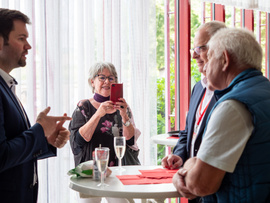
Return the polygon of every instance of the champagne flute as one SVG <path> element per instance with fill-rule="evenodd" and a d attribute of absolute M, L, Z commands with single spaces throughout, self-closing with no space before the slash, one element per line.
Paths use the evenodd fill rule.
<path fill-rule="evenodd" d="M 99 172 L 100 170 L 101 176 L 101 183 L 97 185 L 100 187 L 108 186 L 108 185 L 104 183 L 105 176 L 105 172 L 108 166 L 109 155 L 109 151 L 110 149 L 106 147 L 97 147 L 99 148 L 95 148 L 95 157 L 97 164 Z"/>
<path fill-rule="evenodd" d="M 118 159 L 119 164 L 118 164 L 119 166 L 117 170 L 122 171 L 126 170 L 122 168 L 122 159 L 125 153 L 126 147 L 126 140 L 124 136 L 120 136 L 122 137 L 114 137 L 114 148 L 116 155 Z"/>

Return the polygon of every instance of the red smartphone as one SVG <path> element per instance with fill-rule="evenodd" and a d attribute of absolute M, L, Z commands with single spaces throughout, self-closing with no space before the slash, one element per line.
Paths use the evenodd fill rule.
<path fill-rule="evenodd" d="M 123 83 L 112 83 L 110 89 L 111 87 L 111 91 L 110 100 L 114 102 L 114 103 L 120 101 L 117 99 L 122 98 L 123 98 Z"/>

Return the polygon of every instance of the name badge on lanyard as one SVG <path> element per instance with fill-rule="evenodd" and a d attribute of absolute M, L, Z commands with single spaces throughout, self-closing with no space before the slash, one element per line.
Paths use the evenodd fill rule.
<path fill-rule="evenodd" d="M 197 135 L 199 128 L 200 123 L 205 113 L 207 108 L 208 108 L 210 101 L 208 103 L 204 109 L 202 113 L 201 110 L 202 110 L 202 106 L 205 96 L 206 92 L 205 92 L 200 104 L 199 109 L 199 116 L 198 120 L 195 124 L 193 134 L 193 138 L 194 140 L 197 136 Z"/>

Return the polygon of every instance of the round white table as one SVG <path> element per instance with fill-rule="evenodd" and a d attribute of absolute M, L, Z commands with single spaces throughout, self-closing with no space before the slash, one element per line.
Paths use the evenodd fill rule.
<path fill-rule="evenodd" d="M 176 145 L 179 138 L 180 137 L 168 139 L 168 137 L 171 137 L 167 134 L 160 134 L 158 135 L 152 136 L 151 138 L 154 143 L 164 145 L 171 147 L 174 147 Z"/>
<path fill-rule="evenodd" d="M 112 174 L 106 178 L 105 183 L 109 185 L 109 186 L 102 188 L 97 186 L 100 182 L 94 181 L 90 178 L 78 178 L 75 176 L 70 177 L 70 188 L 85 195 L 88 195 L 94 197 L 106 197 L 125 198 L 129 200 L 130 202 L 134 202 L 133 199 L 141 199 L 144 201 L 147 199 L 154 199 L 158 202 L 163 202 L 167 198 L 176 198 L 181 197 L 172 183 L 160 184 L 135 185 L 123 185 L 121 181 L 115 175 L 133 175 L 140 174 L 139 170 L 148 170 L 158 168 L 161 166 L 123 166 L 126 170 L 121 173 L 117 171 L 117 167 L 110 167 Z"/>
<path fill-rule="evenodd" d="M 169 139 L 167 138 L 171 136 L 168 134 L 157 134 L 159 135 L 152 136 L 151 139 L 154 143 L 162 145 L 165 145 L 166 147 L 166 155 L 172 154 L 171 153 L 171 147 L 174 147 L 176 145 L 179 138 L 179 137 Z"/>

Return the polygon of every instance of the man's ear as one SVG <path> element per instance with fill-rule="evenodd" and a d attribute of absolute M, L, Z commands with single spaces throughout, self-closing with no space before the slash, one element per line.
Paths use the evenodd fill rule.
<path fill-rule="evenodd" d="M 224 72 L 228 69 L 230 60 L 229 54 L 227 50 L 224 50 L 222 58 L 223 58 L 222 61 L 223 66 L 222 71 L 224 71 Z"/>

